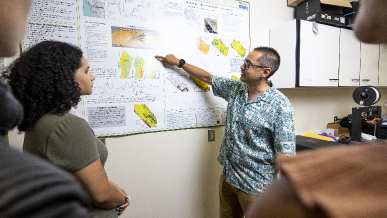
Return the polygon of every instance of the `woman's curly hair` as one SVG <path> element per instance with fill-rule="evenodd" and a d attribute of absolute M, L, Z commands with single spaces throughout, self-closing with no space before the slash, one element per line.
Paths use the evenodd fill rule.
<path fill-rule="evenodd" d="M 76 106 L 80 100 L 80 89 L 79 85 L 75 80 L 75 72 L 82 66 L 81 61 L 83 54 L 81 49 L 67 43 L 56 41 L 44 41 L 31 47 L 25 52 L 8 67 L 3 76 L 9 83 L 15 96 L 21 103 L 24 109 L 24 118 L 22 122 L 18 127 L 18 131 L 28 131 L 43 115 L 54 110 L 58 113 L 62 114 L 68 112 L 72 106 Z"/>

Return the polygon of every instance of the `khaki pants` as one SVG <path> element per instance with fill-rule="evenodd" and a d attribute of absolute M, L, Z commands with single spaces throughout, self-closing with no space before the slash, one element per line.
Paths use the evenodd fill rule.
<path fill-rule="evenodd" d="M 226 182 L 226 177 L 222 174 L 220 178 L 219 190 L 220 204 L 220 218 L 243 218 L 247 210 L 249 205 L 255 200 L 256 196 L 251 195 L 233 186 Z"/>

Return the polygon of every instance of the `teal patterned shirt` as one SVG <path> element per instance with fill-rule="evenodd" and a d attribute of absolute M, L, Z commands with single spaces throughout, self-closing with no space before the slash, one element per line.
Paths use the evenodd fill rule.
<path fill-rule="evenodd" d="M 275 158 L 278 153 L 289 155 L 295 155 L 294 111 L 287 97 L 272 86 L 259 96 L 247 103 L 248 95 L 248 86 L 243 82 L 216 76 L 211 76 L 211 83 L 214 95 L 225 99 L 228 103 L 224 137 L 220 149 L 218 160 L 223 167 L 223 172 L 228 183 L 252 195 L 257 195 L 263 191 L 275 178 L 277 173 L 275 166 Z"/>

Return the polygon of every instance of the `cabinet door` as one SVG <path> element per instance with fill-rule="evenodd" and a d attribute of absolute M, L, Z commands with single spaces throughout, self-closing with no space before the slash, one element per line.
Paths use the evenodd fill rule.
<path fill-rule="evenodd" d="M 380 47 L 380 51 L 379 68 L 379 86 L 387 86 L 387 44 L 381 44 Z"/>
<path fill-rule="evenodd" d="M 296 34 L 296 19 L 274 28 L 270 29 L 270 47 L 276 49 L 279 54 L 281 58 L 281 63 L 279 68 L 269 80 L 271 80 L 276 88 L 295 88 L 296 64 L 296 41 L 297 43 Z"/>
<path fill-rule="evenodd" d="M 371 85 L 374 86 L 378 86 L 379 84 L 378 78 L 379 70 L 379 44 L 371 44 L 361 43 L 361 62 L 360 81 L 360 85 L 363 86 Z"/>
<path fill-rule="evenodd" d="M 300 58 L 299 81 L 299 86 L 318 86 L 327 87 L 332 86 L 338 87 L 339 56 L 339 44 L 340 28 L 319 24 L 318 25 L 318 34 L 315 34 L 312 29 L 314 23 L 301 20 L 300 31 Z"/>
<path fill-rule="evenodd" d="M 346 29 L 341 29 L 340 40 L 340 56 L 339 79 L 339 86 L 359 86 L 360 84 L 360 41 L 356 37 L 353 31 Z"/>

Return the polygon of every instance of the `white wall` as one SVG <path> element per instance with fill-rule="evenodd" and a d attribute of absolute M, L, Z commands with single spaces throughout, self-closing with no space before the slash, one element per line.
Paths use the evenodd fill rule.
<path fill-rule="evenodd" d="M 277 26 L 283 23 L 294 19 L 294 15 L 295 11 L 293 7 L 287 7 L 287 0 L 250 0 L 250 30 L 251 46 L 251 50 L 258 46 L 269 46 L 269 29 Z"/>
<path fill-rule="evenodd" d="M 207 142 L 207 128 L 152 133 L 105 139 L 109 150 L 109 157 L 105 167 L 110 179 L 115 182 L 130 195 L 132 202 L 128 209 L 121 217 L 126 218 L 133 217 L 156 218 L 218 218 L 218 181 L 222 169 L 216 160 L 224 131 L 224 127 L 215 127 L 216 142 Z M 296 120 L 295 119 L 296 134 L 301 134 L 307 131 L 319 131 L 326 128 L 326 124 L 333 121 L 333 116 L 344 117 L 351 113 L 351 106 L 356 106 L 352 98 L 353 88 L 297 88 L 280 90 L 288 97 L 294 108 Z M 251 32 L 251 47 L 269 46 L 269 29 L 282 23 L 293 19 L 294 9 L 286 6 L 286 0 L 251 0 L 250 24 Z M 22 135 L 17 135 L 15 131 L 10 134 L 11 145 L 20 149 L 22 145 Z M 382 98 L 379 105 L 387 101 L 387 89 L 381 89 Z M 383 105 L 382 110 L 387 111 Z"/>
<path fill-rule="evenodd" d="M 126 191 L 131 198 L 131 204 L 125 213 L 119 217 L 170 218 L 180 217 L 185 218 L 201 218 L 218 217 L 218 182 L 222 170 L 221 166 L 217 161 L 217 157 L 224 131 L 224 127 L 215 127 L 215 142 L 208 142 L 207 128 L 152 133 L 113 138 L 107 138 L 106 142 L 109 152 L 109 156 L 105 168 L 110 179 Z M 9 132 L 11 146 L 22 149 L 23 134 L 19 136 L 16 131 Z"/>
<path fill-rule="evenodd" d="M 352 94 L 356 87 L 348 88 L 338 88 L 305 88 L 283 89 L 279 90 L 288 97 L 295 111 L 295 124 L 296 134 L 303 134 L 308 131 L 317 132 L 326 129 L 326 124 L 334 122 L 334 116 L 338 116 L 338 118 L 342 118 L 352 113 L 352 107 L 360 106 L 353 101 Z M 381 99 L 376 105 L 382 106 L 382 114 L 387 114 L 387 107 L 383 105 L 387 102 L 387 88 L 378 88 L 381 93 Z"/>

